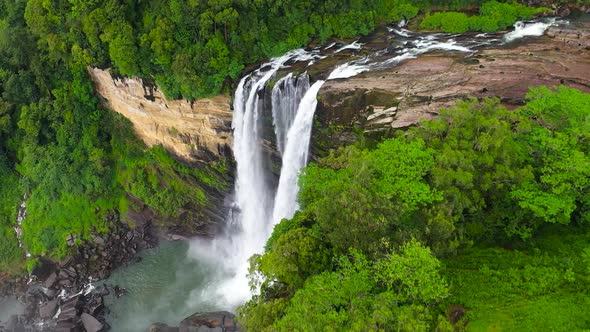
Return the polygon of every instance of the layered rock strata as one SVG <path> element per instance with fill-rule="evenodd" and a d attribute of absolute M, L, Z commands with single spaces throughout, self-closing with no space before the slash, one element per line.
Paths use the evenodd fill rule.
<path fill-rule="evenodd" d="M 229 154 L 232 140 L 231 129 L 231 122 L 232 116 L 229 97 L 223 95 L 193 101 L 183 100 L 167 100 L 161 91 L 156 87 L 146 85 L 141 79 L 133 78 L 114 78 L 109 71 L 96 68 L 89 68 L 89 72 L 95 84 L 96 90 L 102 97 L 111 109 L 121 114 L 130 120 L 137 135 L 149 146 L 161 144 L 168 150 L 179 157 L 190 162 L 208 160 Z"/>

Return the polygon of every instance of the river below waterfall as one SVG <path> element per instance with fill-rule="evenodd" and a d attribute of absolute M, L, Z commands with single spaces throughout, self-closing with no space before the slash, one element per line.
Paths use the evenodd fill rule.
<path fill-rule="evenodd" d="M 175 327 L 182 319 L 198 311 L 209 311 L 222 309 L 215 299 L 200 296 L 199 292 L 205 289 L 215 274 L 213 267 L 207 263 L 190 258 L 188 243 L 183 241 L 170 242 L 162 241 L 158 247 L 143 251 L 140 255 L 141 261 L 116 270 L 112 273 L 111 277 L 104 281 L 96 282 L 96 287 L 103 284 L 114 285 L 125 288 L 127 293 L 117 299 L 114 294 L 105 297 L 105 303 L 110 312 L 107 316 L 107 320 L 113 331 L 146 331 L 152 322 L 161 322 Z"/>

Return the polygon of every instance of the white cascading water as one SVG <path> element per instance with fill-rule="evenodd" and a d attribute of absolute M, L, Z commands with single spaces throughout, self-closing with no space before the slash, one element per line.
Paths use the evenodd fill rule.
<path fill-rule="evenodd" d="M 194 295 L 200 297 L 215 297 L 222 307 L 232 308 L 248 300 L 251 295 L 247 277 L 249 265 L 248 259 L 254 254 L 262 252 L 264 245 L 272 230 L 271 221 L 275 190 L 269 186 L 268 176 L 269 172 L 265 164 L 261 143 L 261 136 L 259 120 L 262 104 L 259 96 L 268 82 L 287 61 L 306 61 L 315 59 L 312 54 L 299 49 L 273 59 L 267 64 L 241 80 L 234 95 L 234 108 L 232 125 L 234 132 L 234 154 L 237 166 L 237 175 L 235 185 L 235 194 L 232 213 L 228 221 L 230 228 L 226 237 L 211 241 L 197 240 L 192 241 L 189 256 L 219 266 L 220 274 L 206 289 Z M 286 117 L 282 121 L 289 124 L 293 121 Z M 303 92 L 292 91 L 294 98 Z M 286 138 L 288 128 L 284 128 L 284 134 Z"/>
<path fill-rule="evenodd" d="M 299 104 L 306 92 L 310 88 L 309 77 L 306 72 L 298 76 L 293 76 L 293 74 L 289 73 L 278 81 L 272 89 L 272 111 L 274 130 L 276 138 L 278 150 L 283 156 L 287 139 L 287 134 L 295 118 Z"/>
<path fill-rule="evenodd" d="M 535 22 L 523 22 L 519 21 L 514 24 L 514 30 L 505 34 L 501 40 L 505 43 L 511 42 L 518 39 L 529 36 L 539 36 L 543 35 L 546 30 L 551 26 L 557 25 L 558 21 L 554 18 L 544 20 Z"/>
<path fill-rule="evenodd" d="M 399 54 L 383 61 L 374 62 L 370 63 L 370 57 L 366 57 L 362 59 L 348 62 L 339 66 L 329 74 L 328 80 L 347 78 L 352 77 L 364 72 L 372 70 L 379 70 L 388 68 L 394 66 L 403 61 L 408 59 L 415 58 L 424 53 L 434 50 L 439 50 L 454 51 L 470 53 L 475 52 L 468 47 L 461 45 L 453 39 L 442 41 L 435 40 L 435 36 L 429 35 L 425 36 L 417 36 L 413 44 L 414 47 L 402 49 Z M 403 36 L 409 36 L 407 34 Z"/>
<path fill-rule="evenodd" d="M 229 222 L 236 223 L 239 228 L 236 234 L 230 234 L 231 246 L 227 254 L 228 263 L 235 269 L 234 274 L 219 287 L 219 291 L 229 304 L 236 305 L 248 299 L 250 295 L 250 290 L 247 279 L 248 265 L 248 258 L 254 254 L 260 252 L 268 235 L 266 233 L 266 222 L 269 218 L 269 212 L 272 206 L 272 191 L 268 185 L 263 163 L 258 122 L 259 112 L 259 101 L 258 94 L 265 86 L 268 81 L 284 63 L 295 55 L 289 53 L 281 57 L 273 60 L 265 72 L 256 72 L 252 75 L 245 77 L 240 81 L 234 97 L 234 112 L 232 126 L 234 130 L 234 153 L 237 165 L 237 177 L 235 187 L 235 199 L 234 203 L 238 211 L 238 216 Z"/>
<path fill-rule="evenodd" d="M 352 44 L 345 45 L 336 50 L 334 53 L 338 53 L 348 49 L 353 50 L 358 50 L 362 48 L 363 44 L 359 43 L 358 40 L 351 43 Z"/>
<path fill-rule="evenodd" d="M 301 169 L 307 165 L 309 146 L 313 122 L 313 118 L 317 105 L 317 95 L 324 81 L 316 81 L 309 89 L 299 104 L 294 122 L 288 132 L 285 148 L 282 159 L 282 165 L 280 177 L 274 205 L 272 223 L 270 230 L 271 232 L 273 226 L 284 218 L 291 218 L 294 214 L 298 207 L 296 199 L 299 190 L 298 181 L 298 176 Z"/>

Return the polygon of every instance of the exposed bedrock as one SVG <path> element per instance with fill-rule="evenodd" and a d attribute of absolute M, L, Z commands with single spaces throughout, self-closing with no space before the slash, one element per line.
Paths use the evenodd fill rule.
<path fill-rule="evenodd" d="M 478 98 L 497 97 L 508 107 L 514 107 L 521 104 L 530 86 L 549 85 L 566 85 L 590 93 L 590 21 L 581 22 L 576 22 L 566 27 L 551 27 L 543 37 L 526 38 L 508 45 L 480 50 L 472 56 L 466 57 L 462 54 L 451 54 L 447 52 L 432 52 L 415 59 L 408 60 L 393 68 L 383 71 L 368 72 L 348 79 L 328 81 L 321 90 L 316 118 L 321 125 L 314 127 L 314 155 L 321 155 L 331 148 L 352 143 L 358 138 L 358 133 L 380 135 L 387 134 L 396 129 L 416 125 L 420 120 L 434 118 L 440 109 L 453 105 L 457 101 L 473 96 Z"/>
<path fill-rule="evenodd" d="M 89 68 L 89 72 L 95 84 L 96 90 L 104 99 L 110 108 L 126 117 L 133 123 L 133 127 L 138 136 L 149 146 L 161 144 L 168 150 L 188 162 L 205 161 L 230 155 L 232 138 L 231 131 L 231 120 L 232 116 L 229 97 L 223 95 L 193 101 L 183 100 L 167 100 L 161 91 L 155 87 L 145 85 L 141 79 L 133 78 L 113 78 L 109 71 L 96 68 Z"/>
<path fill-rule="evenodd" d="M 238 332 L 242 330 L 236 323 L 235 317 L 232 313 L 225 311 L 216 312 L 196 313 L 186 318 L 181 322 L 179 327 L 173 327 L 160 323 L 153 323 L 150 327 L 149 331 L 152 332 Z"/>

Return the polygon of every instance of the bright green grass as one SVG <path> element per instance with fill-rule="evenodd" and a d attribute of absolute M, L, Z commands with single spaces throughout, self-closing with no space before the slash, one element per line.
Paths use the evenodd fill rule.
<path fill-rule="evenodd" d="M 485 308 L 485 313 L 469 322 L 467 326 L 467 331 L 582 331 L 590 326 L 590 297 L 586 294 L 579 294 L 558 292 L 558 293 L 530 299 L 523 298 L 518 300 L 504 303 L 499 307 L 493 308 L 492 306 Z"/>
<path fill-rule="evenodd" d="M 446 261 L 446 275 L 452 286 L 451 296 L 446 304 L 459 304 L 467 308 L 467 331 L 580 331 L 590 330 L 590 275 L 588 259 L 584 259 L 584 250 L 590 249 L 590 232 L 588 227 L 583 228 L 572 226 L 567 227 L 547 227 L 529 245 L 513 244 L 521 249 L 510 250 L 499 248 L 473 248 L 452 259 Z"/>

